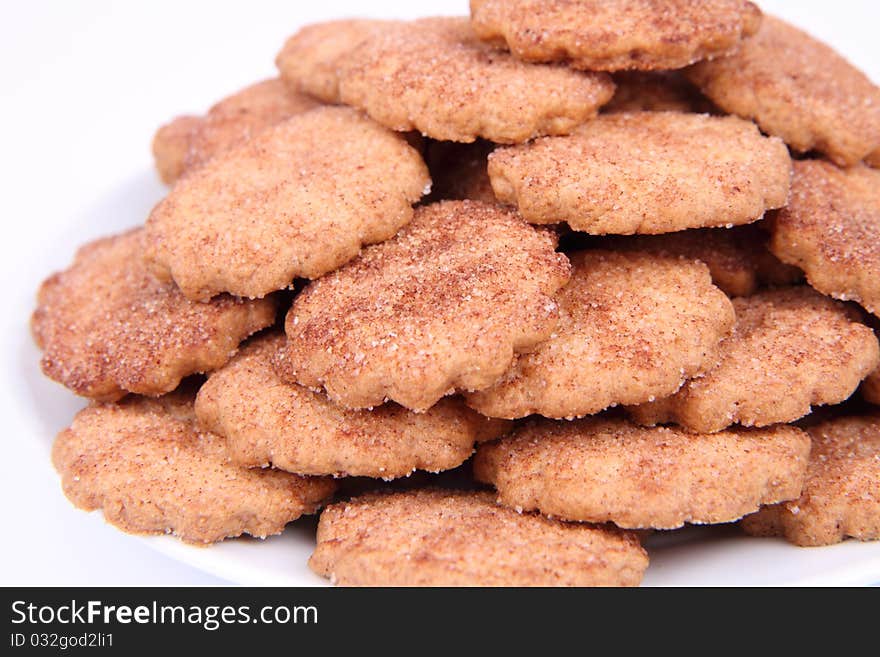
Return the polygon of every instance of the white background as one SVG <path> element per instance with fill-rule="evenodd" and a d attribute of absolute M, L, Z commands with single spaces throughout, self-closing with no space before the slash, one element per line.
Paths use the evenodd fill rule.
<path fill-rule="evenodd" d="M 28 336 L 27 321 L 40 279 L 68 263 L 76 246 L 107 231 L 141 223 L 163 192 L 153 173 L 149 145 L 156 126 L 179 113 L 204 111 L 212 102 L 257 79 L 274 75 L 273 60 L 285 37 L 305 22 L 352 15 L 391 17 L 466 13 L 466 1 L 345 2 L 340 0 L 298 1 L 194 2 L 155 0 L 148 2 L 62 1 L 5 3 L 0 13 L 0 105 L 2 205 L 0 248 L 5 301 L 0 338 L 0 411 L 3 451 L 0 481 L 4 521 L 0 557 L 0 585 L 77 585 L 215 584 L 221 581 L 152 551 L 138 540 L 104 525 L 98 517 L 74 510 L 64 499 L 47 457 L 53 435 L 67 424 L 81 402 L 38 374 L 38 354 Z M 869 0 L 767 1 L 760 3 L 765 10 L 782 15 L 835 46 L 876 81 L 880 81 L 880 51 L 876 29 L 880 22 L 880 4 Z"/>

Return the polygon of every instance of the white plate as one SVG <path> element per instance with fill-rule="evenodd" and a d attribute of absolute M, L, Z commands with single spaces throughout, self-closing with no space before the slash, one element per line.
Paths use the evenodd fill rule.
<path fill-rule="evenodd" d="M 49 464 L 48 450 L 55 433 L 66 425 L 83 402 L 41 376 L 26 323 L 37 284 L 51 271 L 67 265 L 77 244 L 140 223 L 164 192 L 150 169 L 148 144 L 156 125 L 176 113 L 201 111 L 221 95 L 272 72 L 272 57 L 282 41 L 301 22 L 364 12 L 364 3 L 343 0 L 307 5 L 281 0 L 259 0 L 259 7 L 245 14 L 236 0 L 212 2 L 212 30 L 204 30 L 204 7 L 166 0 L 126 5 L 90 0 L 79 3 L 47 2 L 17 4 L 13 19 L 0 24 L 0 71 L 5 82 L 0 105 L 8 130 L 1 153 L 4 224 L 0 263 L 4 286 L 0 359 L 0 407 L 5 445 L 0 470 L 5 527 L 15 539 L 5 541 L 0 561 L 0 584 L 200 584 L 219 583 L 317 585 L 324 583 L 305 566 L 313 545 L 313 521 L 295 523 L 281 536 L 262 541 L 238 539 L 207 548 L 190 547 L 169 537 L 132 538 L 107 527 L 99 515 L 79 513 L 64 498 Z M 796 584 L 867 584 L 880 582 L 880 544 L 847 543 L 826 548 L 798 549 L 778 540 L 746 538 L 729 529 L 697 528 L 649 539 L 652 563 L 644 583 L 649 585 Z M 804 26 L 834 44 L 879 81 L 880 61 L 874 27 L 880 19 L 877 2 L 841 1 L 830 14 L 825 1 L 764 0 L 764 6 Z M 467 11 L 465 2 L 375 0 L 368 11 L 376 16 L 398 17 Z"/>

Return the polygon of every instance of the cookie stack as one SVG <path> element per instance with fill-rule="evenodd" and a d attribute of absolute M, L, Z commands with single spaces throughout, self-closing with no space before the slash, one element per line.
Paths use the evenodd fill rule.
<path fill-rule="evenodd" d="M 744 0 L 582 0 L 471 0 L 471 17 L 399 21 L 343 20 L 304 27 L 287 41 L 276 60 L 281 75 L 224 98 L 203 116 L 183 116 L 158 130 L 153 145 L 159 174 L 172 187 L 140 228 L 81 247 L 72 265 L 43 283 L 32 323 L 45 374 L 92 401 L 57 438 L 52 455 L 68 498 L 129 532 L 170 532 L 191 543 L 274 534 L 301 515 L 322 511 L 312 569 L 345 585 L 637 585 L 649 563 L 641 530 L 736 522 L 749 534 L 782 535 L 798 546 L 880 538 L 880 412 L 880 347 L 874 331 L 880 311 L 880 170 L 880 89 L 828 47 Z"/>

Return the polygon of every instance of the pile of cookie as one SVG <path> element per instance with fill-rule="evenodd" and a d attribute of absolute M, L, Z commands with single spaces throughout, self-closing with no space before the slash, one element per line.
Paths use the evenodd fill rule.
<path fill-rule="evenodd" d="M 171 189 L 140 228 L 83 246 L 70 267 L 42 284 L 32 325 L 46 375 L 92 401 L 57 438 L 52 454 L 68 498 L 130 532 L 173 534 L 194 543 L 275 534 L 303 514 L 321 513 L 311 569 L 345 585 L 638 585 L 649 562 L 641 542 L 650 531 L 740 521 L 744 531 L 808 545 L 880 538 L 880 413 L 870 405 L 880 403 L 880 169 L 880 92 L 877 86 L 826 45 L 743 0 L 471 0 L 471 16 L 407 21 L 339 20 L 304 27 L 289 39 L 276 59 L 280 75 L 225 98 L 202 116 L 182 116 L 159 130 L 153 144 L 157 168 Z"/>

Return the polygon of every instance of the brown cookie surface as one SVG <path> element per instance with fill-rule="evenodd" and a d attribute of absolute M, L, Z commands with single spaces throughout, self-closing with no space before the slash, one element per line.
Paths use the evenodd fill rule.
<path fill-rule="evenodd" d="M 371 34 L 337 62 L 339 97 L 343 103 L 362 109 L 379 123 L 400 132 L 414 130 L 437 140 L 467 142 L 482 138 L 501 143 L 520 143 L 540 135 L 564 134 L 596 115 L 599 107 L 612 97 L 614 86 L 609 76 L 599 73 L 585 73 L 558 66 L 527 64 L 481 43 L 473 34 L 467 19 L 445 17 L 390 24 Z"/>
<path fill-rule="evenodd" d="M 187 297 L 203 301 L 223 291 L 247 297 L 259 297 L 289 286 L 295 277 L 314 278 L 334 269 L 356 255 L 362 245 L 386 240 L 412 218 L 412 207 L 430 187 L 427 169 L 419 154 L 400 137 L 349 108 L 323 107 L 293 117 L 265 130 L 251 140 L 216 157 L 183 179 L 153 211 L 147 222 L 149 254 L 161 275 L 172 278 Z"/>
<path fill-rule="evenodd" d="M 577 2 L 566 0 L 471 0 L 472 23 L 479 37 L 495 44 L 506 45 L 516 56 L 529 61 L 565 61 L 575 68 L 609 71 L 633 69 L 643 70 L 676 69 L 700 60 L 724 54 L 738 47 L 743 37 L 753 34 L 761 23 L 761 12 L 753 3 L 742 0 L 584 0 Z"/>
<path fill-rule="evenodd" d="M 620 419 L 590 418 L 568 422 L 533 420 L 513 432 L 509 437 L 479 446 L 473 469 L 478 479 L 495 485 L 500 503 L 521 510 L 539 509 L 544 514 L 568 520 L 614 523 L 621 527 L 671 529 L 687 523 L 721 523 L 735 520 L 765 504 L 796 498 L 801 493 L 809 452 L 809 438 L 799 429 L 782 425 L 762 430 L 737 429 L 714 434 L 690 434 L 678 429 L 661 427 L 645 428 Z"/>
<path fill-rule="evenodd" d="M 696 261 L 633 251 L 616 252 L 596 250 L 571 254 L 572 278 L 556 296 L 561 318 L 552 336 L 527 354 L 520 355 L 501 380 L 488 389 L 466 395 L 467 403 L 484 415 L 506 418 L 518 418 L 533 414 L 556 418 L 568 418 L 596 413 L 612 405 L 642 403 L 675 393 L 684 381 L 714 367 L 720 358 L 719 345 L 735 323 L 733 307 L 726 295 L 713 285 L 706 266 Z"/>
<path fill-rule="evenodd" d="M 308 94 L 328 103 L 339 104 L 338 66 L 341 60 L 370 35 L 394 25 L 395 21 L 387 21 L 367 19 L 341 19 L 306 25 L 288 39 L 276 58 L 276 65 L 282 78 L 291 88 Z"/>
<path fill-rule="evenodd" d="M 421 412 L 454 390 L 476 390 L 490 386 L 509 367 L 516 353 L 529 349 L 550 335 L 559 317 L 553 294 L 568 280 L 570 269 L 567 257 L 554 251 L 557 238 L 548 231 L 536 230 L 513 213 L 493 205 L 472 201 L 446 201 L 417 208 L 414 220 L 388 242 L 366 248 L 359 257 L 342 268 L 309 284 L 295 300 L 286 320 L 287 344 L 275 364 L 283 379 L 313 388 L 323 387 L 333 401 L 350 408 L 372 407 L 389 400 Z"/>
<path fill-rule="evenodd" d="M 828 421 L 808 429 L 813 444 L 803 492 L 798 499 L 765 508 L 743 519 L 742 525 L 746 532 L 756 535 L 780 535 L 796 545 L 815 546 L 837 543 L 849 537 L 864 540 L 880 540 L 880 415 L 862 416 L 845 416 Z"/>
<path fill-rule="evenodd" d="M 757 35 L 745 41 L 737 52 L 729 56 L 701 63 L 688 70 L 688 75 L 715 104 L 725 111 L 755 120 L 764 132 L 781 138 L 794 149 L 801 152 L 818 150 L 842 166 L 853 165 L 880 147 L 880 89 L 865 75 L 827 45 L 777 18 L 766 16 Z"/>
<path fill-rule="evenodd" d="M 186 166 L 185 162 L 189 149 L 192 135 L 199 129 L 203 122 L 203 117 L 192 115 L 181 115 L 159 128 L 153 138 L 151 148 L 156 169 L 162 182 L 170 185 L 184 173 Z"/>
<path fill-rule="evenodd" d="M 489 157 L 488 171 L 497 200 L 516 206 L 527 221 L 537 224 L 567 222 L 572 229 L 593 234 L 667 233 L 692 228 L 750 223 L 762 217 L 765 211 L 786 204 L 791 176 L 791 161 L 783 142 L 762 136 L 754 124 L 736 118 L 666 112 L 605 114 L 587 123 L 568 136 L 542 138 L 526 144 L 495 149 Z"/>
<path fill-rule="evenodd" d="M 410 475 L 416 469 L 436 472 L 457 467 L 472 455 L 475 442 L 499 437 L 509 428 L 507 422 L 485 418 L 467 408 L 460 399 L 444 399 L 423 414 L 416 414 L 395 404 L 387 404 L 369 411 L 344 409 L 335 405 L 323 395 L 298 385 L 283 383 L 273 369 L 273 359 L 285 342 L 284 334 L 268 334 L 251 342 L 226 366 L 212 375 L 199 391 L 194 410 L 202 426 L 226 438 L 229 453 L 235 463 L 249 467 L 270 465 L 286 471 L 308 475 L 362 476 L 388 479 Z"/>
<path fill-rule="evenodd" d="M 173 533 L 187 542 L 208 543 L 245 533 L 260 537 L 281 532 L 286 524 L 304 514 L 314 513 L 336 488 L 331 479 L 307 478 L 271 470 L 251 470 L 231 464 L 226 454 L 225 441 L 220 437 L 198 429 L 194 420 L 192 391 L 179 391 L 155 400 L 132 396 L 116 404 L 95 404 L 79 412 L 70 427 L 60 433 L 52 449 L 53 463 L 60 474 L 65 495 L 78 507 L 87 510 L 102 509 L 106 521 L 126 531 L 136 533 Z"/>
<path fill-rule="evenodd" d="M 880 316 L 880 172 L 864 166 L 842 169 L 824 161 L 805 160 L 795 162 L 795 172 L 789 205 L 778 212 L 770 223 L 772 230 L 771 249 L 780 259 L 803 269 L 811 286 L 835 298 L 856 301 L 875 315 Z"/>
<path fill-rule="evenodd" d="M 810 413 L 811 406 L 838 403 L 848 398 L 880 360 L 880 347 L 871 329 L 859 322 L 859 311 L 821 295 L 805 285 L 765 292 L 733 300 L 737 320 L 732 335 L 721 345 L 721 362 L 702 377 L 688 382 L 672 397 L 628 409 L 635 420 L 645 424 L 675 422 L 694 432 L 705 433 L 718 431 L 733 424 L 761 427 L 781 422 L 791 422 Z"/>
<path fill-rule="evenodd" d="M 319 101 L 300 93 L 294 93 L 281 79 L 275 78 L 253 84 L 215 104 L 203 117 L 184 116 L 177 118 L 157 131 L 153 141 L 153 152 L 157 168 L 163 181 L 169 184 L 188 171 L 196 169 L 216 155 L 251 138 L 267 128 L 295 115 L 317 107 Z"/>
<path fill-rule="evenodd" d="M 242 339 L 275 322 L 276 302 L 274 298 L 252 301 L 221 295 L 206 303 L 193 302 L 184 297 L 174 284 L 160 281 L 153 276 L 143 258 L 144 230 L 136 229 L 126 233 L 98 240 L 81 248 L 69 268 L 48 278 L 40 288 L 31 323 L 34 338 L 43 352 L 41 363 L 43 373 L 81 395 L 102 400 L 115 400 L 130 392 L 149 395 L 158 395 L 174 390 L 184 376 L 219 368 L 233 355 Z"/>
<path fill-rule="evenodd" d="M 491 493 L 424 489 L 399 493 L 373 493 L 330 506 L 322 514 L 318 529 L 318 545 L 308 565 L 316 572 L 337 584 L 350 586 L 638 586 L 649 559 L 634 535 L 606 528 L 553 521 L 537 515 L 521 514 L 495 504 Z"/>
<path fill-rule="evenodd" d="M 795 283 L 802 279 L 803 273 L 796 267 L 784 264 L 768 250 L 769 235 L 756 224 L 728 228 L 693 229 L 653 236 L 619 237 L 610 243 L 616 248 L 632 249 L 650 253 L 682 257 L 699 260 L 708 266 L 714 284 L 730 296 L 749 296 L 765 286 L 783 286 Z"/>

